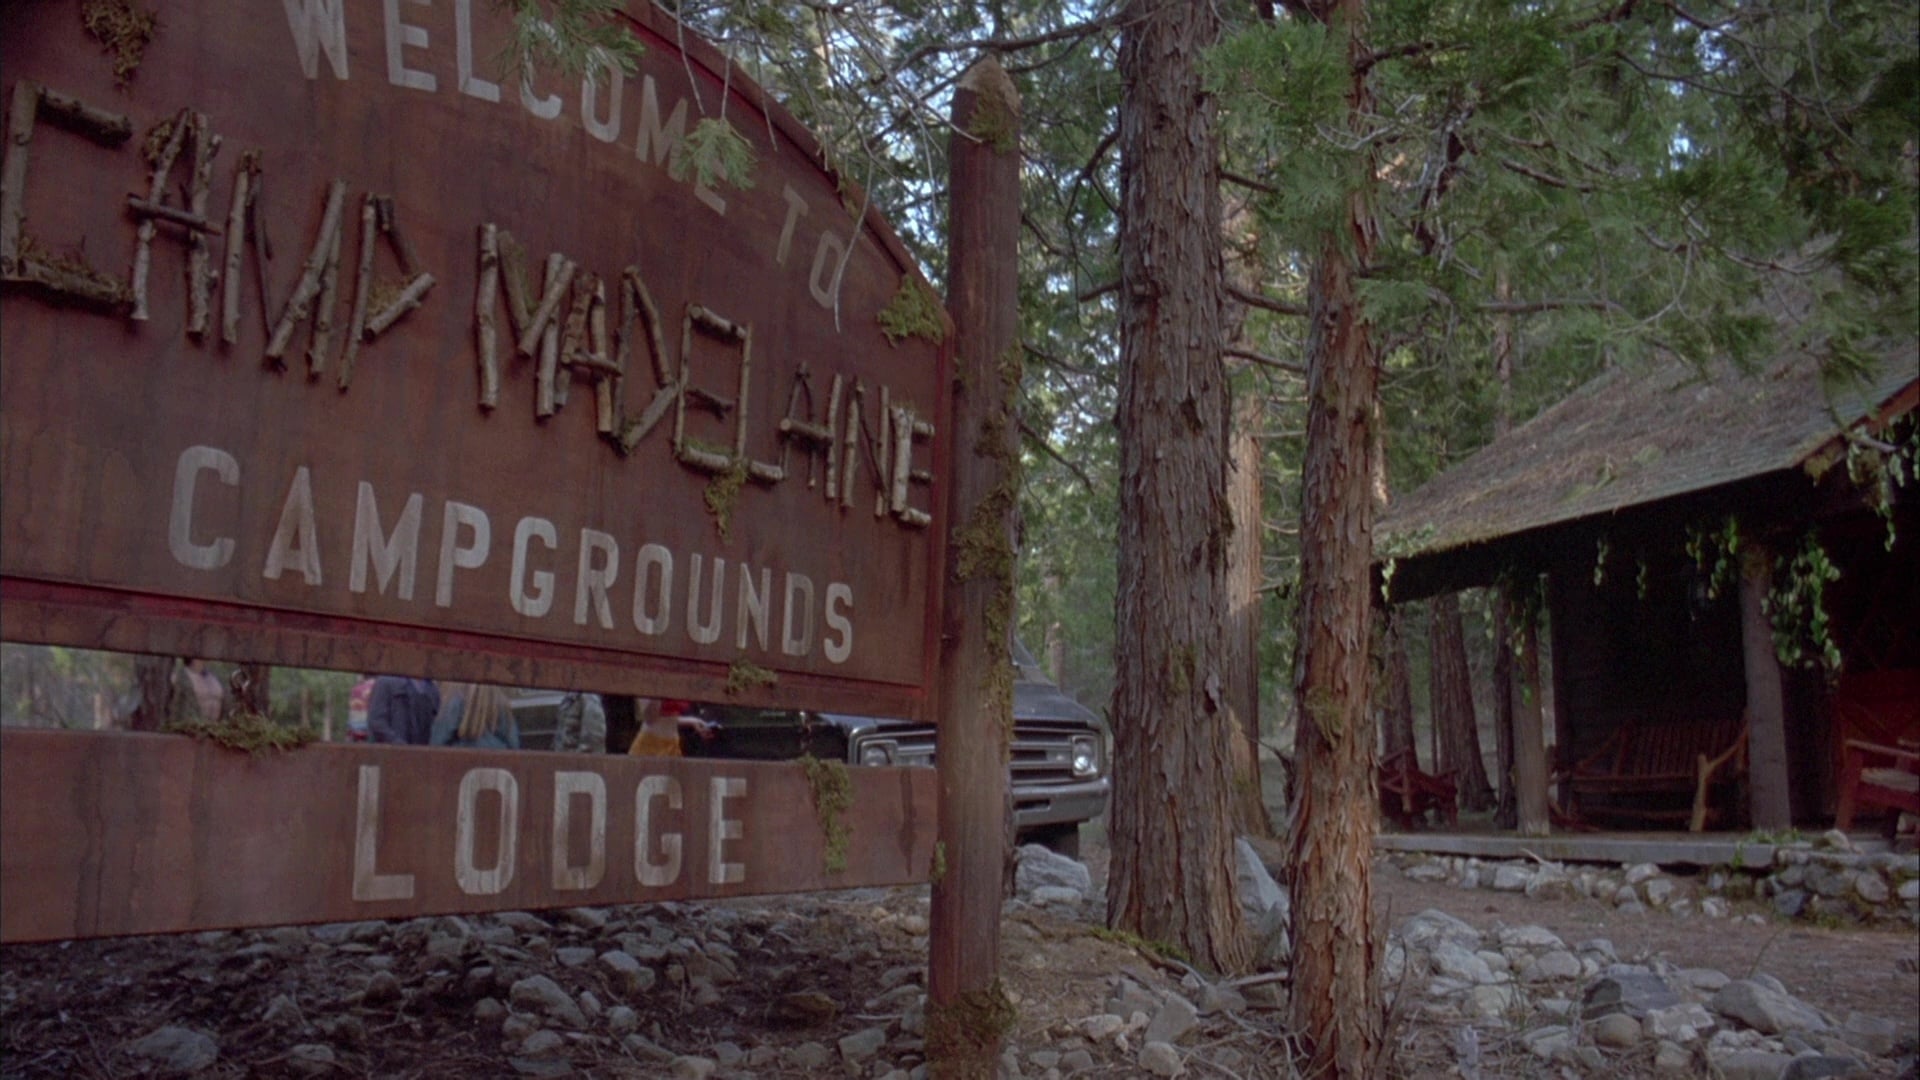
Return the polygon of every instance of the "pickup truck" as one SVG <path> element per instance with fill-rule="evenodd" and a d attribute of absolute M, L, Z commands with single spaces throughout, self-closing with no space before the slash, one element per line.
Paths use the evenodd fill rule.
<path fill-rule="evenodd" d="M 1022 843 L 1036 842 L 1073 857 L 1079 853 L 1079 825 L 1105 811 L 1111 788 L 1109 765 L 1110 732 L 1105 721 L 1051 683 L 1022 644 L 1015 643 L 1011 659 L 1016 669 L 1010 775 L 1016 830 Z M 799 710 L 779 710 L 703 704 L 693 710 L 704 723 L 704 732 L 683 727 L 683 750 L 689 756 L 760 760 L 789 760 L 806 754 L 858 766 L 932 767 L 936 746 L 934 726 L 901 720 Z"/>

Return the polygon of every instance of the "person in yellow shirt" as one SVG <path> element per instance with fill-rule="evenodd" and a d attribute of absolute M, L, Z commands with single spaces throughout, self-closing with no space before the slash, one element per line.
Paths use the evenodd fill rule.
<path fill-rule="evenodd" d="M 660 702 L 657 713 L 645 721 L 628 749 L 629 755 L 679 757 L 683 756 L 679 732 L 682 719 L 691 705 L 684 700 L 668 699 Z"/>

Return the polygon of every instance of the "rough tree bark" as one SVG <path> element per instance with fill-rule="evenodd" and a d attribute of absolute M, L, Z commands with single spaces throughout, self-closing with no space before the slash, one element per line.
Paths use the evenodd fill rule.
<path fill-rule="evenodd" d="M 175 657 L 135 656 L 134 672 L 139 701 L 130 719 L 130 729 L 138 731 L 160 731 L 172 715 L 174 696 L 177 691 L 174 675 L 176 666 Z"/>
<path fill-rule="evenodd" d="M 1453 771 L 1462 808 L 1480 811 L 1493 805 L 1492 790 L 1484 766 L 1461 613 L 1457 595 L 1450 593 L 1434 598 L 1430 607 L 1430 692 L 1432 715 L 1441 752 L 1435 766 L 1441 771 Z"/>
<path fill-rule="evenodd" d="M 1259 646 L 1262 628 L 1261 582 L 1262 562 L 1262 497 L 1260 444 L 1255 434 L 1264 415 L 1260 398 L 1246 392 L 1236 399 L 1230 448 L 1229 501 L 1234 527 L 1229 548 L 1227 578 L 1228 615 L 1223 650 L 1227 706 L 1235 736 L 1232 745 L 1233 767 L 1233 820 L 1236 833 L 1271 838 L 1275 832 L 1264 801 L 1259 751 L 1260 719 Z"/>
<path fill-rule="evenodd" d="M 1221 662 L 1227 552 L 1232 523 L 1225 490 L 1228 392 L 1221 350 L 1222 270 L 1216 103 L 1204 86 L 1199 63 L 1220 32 L 1218 8 L 1134 0 L 1123 13 L 1118 62 L 1123 88 L 1119 127 L 1122 201 L 1120 323 L 1121 390 L 1117 419 L 1121 466 L 1115 684 L 1112 709 L 1116 742 L 1107 918 L 1111 926 L 1180 945 L 1201 966 L 1223 971 L 1244 969 L 1252 955 L 1236 894 L 1229 794 L 1233 735 Z"/>
<path fill-rule="evenodd" d="M 1362 179 L 1345 199 L 1343 219 L 1323 236 L 1309 280 L 1307 440 L 1303 467 L 1297 704 L 1296 779 L 1288 837 L 1295 956 L 1289 1022 L 1303 1044 L 1302 1070 L 1309 1075 L 1346 1078 L 1376 1075 L 1382 1040 L 1382 1012 L 1377 970 L 1379 940 L 1372 916 L 1370 862 L 1377 825 L 1374 744 L 1368 702 L 1374 456 L 1380 447 L 1373 434 L 1379 379 L 1378 352 L 1356 288 L 1371 267 L 1380 234 L 1371 201 L 1373 162 L 1361 163 Z M 1364 133 L 1372 109 L 1364 0 L 1338 0 L 1312 12 L 1346 43 L 1350 77 L 1347 99 L 1350 128 Z"/>

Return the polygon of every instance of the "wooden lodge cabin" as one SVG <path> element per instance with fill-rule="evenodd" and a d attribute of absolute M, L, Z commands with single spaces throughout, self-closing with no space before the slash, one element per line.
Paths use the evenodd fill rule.
<path fill-rule="evenodd" d="M 1375 565 L 1396 604 L 1496 581 L 1505 573 L 1520 581 L 1544 578 L 1544 641 L 1550 642 L 1555 745 L 1548 763 L 1558 824 L 1654 827 L 1825 828 L 1836 818 L 1849 739 L 1900 750 L 1920 736 L 1920 477 L 1913 477 L 1920 361 L 1909 341 L 1886 355 L 1865 383 L 1825 387 L 1813 359 L 1796 355 L 1754 375 L 1671 363 L 1648 370 L 1610 372 L 1393 504 L 1376 527 Z M 1819 668 L 1781 664 L 1738 554 L 1714 573 L 1730 518 L 1745 551 L 1771 551 L 1782 571 L 1812 538 L 1840 573 L 1824 590 L 1827 632 L 1843 663 L 1831 683 Z M 1892 489 L 1891 526 L 1878 513 L 1882 489 L 1860 470 L 1897 444 L 1908 482 Z M 1890 777 L 1895 793 L 1920 783 L 1920 758 L 1868 759 L 1868 776 Z M 1905 804 L 1866 783 L 1859 809 L 1892 820 L 1885 806 Z M 1704 788 L 1698 781 L 1700 755 L 1725 758 Z M 1756 609 L 1743 625 L 1743 592 Z"/>

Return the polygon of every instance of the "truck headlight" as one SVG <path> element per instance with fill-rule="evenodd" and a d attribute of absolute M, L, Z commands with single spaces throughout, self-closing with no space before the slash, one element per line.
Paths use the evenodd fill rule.
<path fill-rule="evenodd" d="M 894 764 L 894 755 L 895 743 L 890 740 L 876 740 L 864 744 L 860 750 L 859 764 L 863 766 L 887 766 Z"/>
<path fill-rule="evenodd" d="M 1098 774 L 1100 766 L 1096 737 L 1090 735 L 1073 737 L 1071 741 L 1072 765 L 1073 775 L 1078 778 L 1092 776 Z"/>

